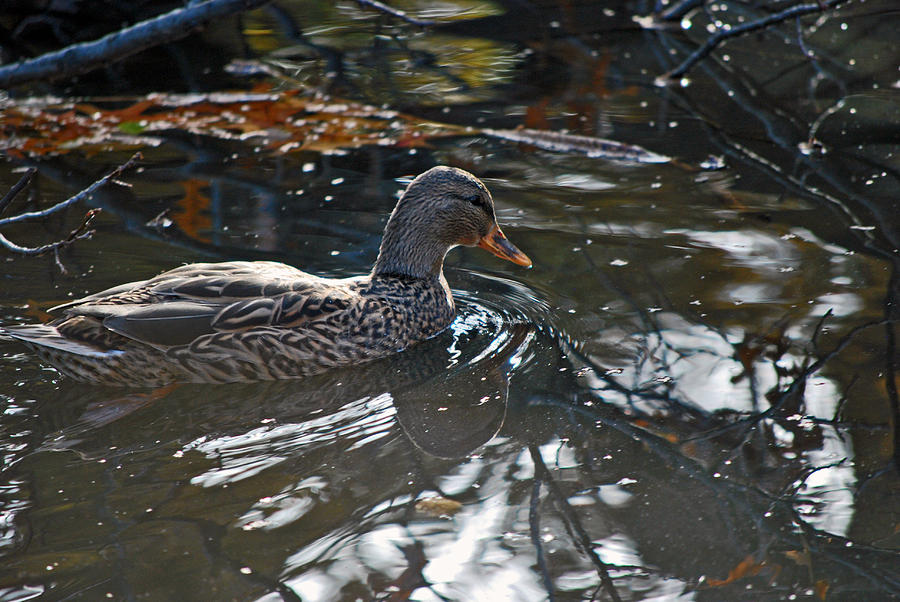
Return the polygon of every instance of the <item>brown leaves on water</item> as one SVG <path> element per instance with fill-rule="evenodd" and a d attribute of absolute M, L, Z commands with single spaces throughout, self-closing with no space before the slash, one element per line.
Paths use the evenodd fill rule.
<path fill-rule="evenodd" d="M 399 113 L 362 104 L 310 96 L 301 96 L 296 90 L 276 93 L 153 94 L 137 99 L 104 99 L 91 102 L 72 102 L 49 98 L 8 101 L 0 107 L 5 115 L 0 133 L 0 148 L 15 157 L 65 154 L 74 149 L 97 152 L 158 145 L 161 141 L 160 133 L 173 130 L 223 139 L 244 141 L 258 147 L 281 153 L 303 150 L 331 153 L 344 149 L 372 145 L 408 147 L 423 146 L 429 138 L 459 134 L 460 128 L 410 118 Z"/>
<path fill-rule="evenodd" d="M 764 560 L 757 562 L 752 555 L 748 555 L 733 568 L 729 572 L 728 576 L 724 579 L 708 579 L 706 585 L 713 588 L 726 586 L 745 578 L 756 576 L 765 571 L 770 574 L 770 580 L 773 581 L 780 574 L 782 569 L 781 565 L 768 562 Z M 812 562 L 808 550 L 789 550 L 783 554 L 796 564 L 807 568 L 812 580 Z M 826 599 L 830 584 L 827 580 L 821 579 L 814 582 L 813 588 L 817 597 L 822 600 Z"/>
<path fill-rule="evenodd" d="M 4 118 L 0 128 L 0 149 L 15 158 L 65 154 L 75 149 L 89 153 L 112 151 L 160 145 L 163 141 L 163 133 L 176 131 L 228 140 L 237 140 L 261 150 L 282 154 L 298 151 L 311 151 L 327 154 L 373 145 L 403 148 L 420 147 L 439 137 L 484 135 L 518 144 L 526 149 L 539 149 L 633 163 L 660 163 L 670 159 L 636 146 L 602 138 L 536 129 L 495 130 L 471 128 L 429 121 L 374 106 L 291 90 L 275 92 L 264 91 L 202 94 L 153 94 L 140 98 L 98 99 L 91 101 L 68 101 L 52 98 L 37 98 L 0 102 Z"/>

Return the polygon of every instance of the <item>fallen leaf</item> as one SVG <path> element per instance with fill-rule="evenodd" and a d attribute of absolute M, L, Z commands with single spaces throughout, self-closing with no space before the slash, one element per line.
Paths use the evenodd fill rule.
<path fill-rule="evenodd" d="M 785 552 L 785 556 L 800 566 L 811 568 L 811 558 L 809 552 L 805 550 L 802 551 L 798 550 L 792 550 Z"/>
<path fill-rule="evenodd" d="M 417 511 L 437 517 L 451 517 L 462 509 L 462 503 L 442 496 L 434 496 L 421 499 L 417 501 L 415 507 Z"/>
<path fill-rule="evenodd" d="M 756 576 L 764 566 L 764 563 L 757 563 L 754 559 L 752 555 L 749 555 L 731 570 L 727 578 L 723 580 L 709 579 L 707 583 L 713 587 L 717 587 L 729 584 L 739 579 L 749 576 Z"/>

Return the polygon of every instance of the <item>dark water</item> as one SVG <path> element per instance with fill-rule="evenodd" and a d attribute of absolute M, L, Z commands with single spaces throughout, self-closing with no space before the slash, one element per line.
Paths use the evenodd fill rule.
<path fill-rule="evenodd" d="M 688 14 L 689 30 L 638 30 L 630 16 L 648 14 L 653 6 L 546 2 L 511 9 L 461 2 L 403 4 L 410 13 L 437 20 L 468 10 L 466 18 L 423 30 L 350 4 L 283 2 L 307 37 L 289 37 L 282 12 L 258 12 L 107 72 L 56 89 L 38 85 L 8 102 L 48 93 L 98 96 L 249 89 L 253 77 L 222 73 L 222 65 L 247 53 L 275 58 L 294 84 L 448 124 L 486 128 L 529 127 L 611 138 L 675 158 L 674 163 L 644 164 L 516 143 L 481 134 L 440 137 L 410 149 L 399 134 L 384 143 L 282 152 L 253 138 L 168 128 L 125 145 L 121 138 L 23 157 L 7 135 L 0 179 L 5 192 L 26 165 L 39 168 L 31 196 L 10 208 L 24 210 L 64 200 L 141 148 L 143 168 L 97 193 L 88 205 L 103 208 L 95 236 L 60 253 L 64 275 L 51 257 L 0 256 L 0 317 L 4 323 L 30 322 L 55 303 L 193 261 L 273 258 L 328 277 L 366 273 L 375 257 L 383 225 L 405 177 L 441 163 L 461 166 L 481 176 L 493 193 L 504 231 L 536 264 L 526 271 L 473 248 L 451 251 L 446 271 L 460 308 L 453 326 L 438 337 L 389 359 L 296 382 L 128 390 L 74 384 L 6 340 L 0 340 L 0 600 L 48 599 L 253 600 L 675 600 L 884 600 L 900 598 L 900 488 L 897 445 L 898 166 L 897 12 L 892 3 L 868 1 L 729 42 L 689 72 L 683 86 L 657 87 L 653 82 L 703 41 L 709 19 L 748 20 L 764 14 L 743 3 Z M 67 235 L 87 209 L 83 203 L 47 221 L 1 228 L 19 243 L 38 244 Z"/>

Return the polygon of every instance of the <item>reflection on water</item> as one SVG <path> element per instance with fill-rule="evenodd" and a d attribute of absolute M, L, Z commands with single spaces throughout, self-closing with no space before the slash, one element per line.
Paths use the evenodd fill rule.
<path fill-rule="evenodd" d="M 403 5 L 420 18 L 455 17 L 430 29 L 407 25 L 356 5 L 290 1 L 246 17 L 246 44 L 284 69 L 274 92 L 307 86 L 416 117 L 379 130 L 367 120 L 368 146 L 320 141 L 320 150 L 276 151 L 262 143 L 290 124 L 252 121 L 266 132 L 155 131 L 145 141 L 146 166 L 91 201 L 104 209 L 95 237 L 60 255 L 70 273 L 60 274 L 52 258 L 0 258 L 0 322 L 35 322 L 46 306 L 194 261 L 274 258 L 325 276 L 356 276 L 369 270 L 402 178 L 443 162 L 470 169 L 489 183 L 504 230 L 536 262 L 533 271 L 516 271 L 477 249 L 456 248 L 446 260 L 460 315 L 445 333 L 391 358 L 294 382 L 124 390 L 73 384 L 8 341 L 0 340 L 0 599 L 190 599 L 289 600 L 738 600 L 886 600 L 900 597 L 896 445 L 896 318 L 900 291 L 896 189 L 896 64 L 886 65 L 896 33 L 888 0 L 848 3 L 841 19 L 794 19 L 785 29 L 732 39 L 691 72 L 686 87 L 650 85 L 718 19 L 751 18 L 763 8 L 728 0 L 685 15 L 692 29 L 634 31 L 637 8 L 583 3 Z M 488 129 L 532 128 L 607 136 L 677 158 L 673 164 L 640 165 L 542 149 L 476 134 L 424 141 L 415 135 L 421 119 Z M 93 180 L 126 151 L 77 146 L 55 155 L 8 161 L 0 167 L 0 183 L 9 187 L 29 160 L 40 169 L 34 199 L 18 201 L 23 209 L 60 200 Z M 84 212 L 80 209 L 56 221 L 2 229 L 17 240 L 66 235 Z M 173 72 L 173 90 L 217 78 L 213 92 L 252 84 L 211 71 L 187 85 Z M 319 136 L 329 120 L 300 113 Z M 92 95 L 110 91 L 87 80 L 74 85 Z M 346 119 L 335 136 L 354 136 Z M 302 38 L 283 25 L 292 16 Z"/>

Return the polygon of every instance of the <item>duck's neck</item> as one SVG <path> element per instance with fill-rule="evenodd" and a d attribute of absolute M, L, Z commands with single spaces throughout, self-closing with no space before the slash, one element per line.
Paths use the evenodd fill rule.
<path fill-rule="evenodd" d="M 442 274 L 443 259 L 452 246 L 438 240 L 413 219 L 406 219 L 395 210 L 388 222 L 373 271 L 375 276 L 397 276 L 421 279 L 439 279 Z"/>

